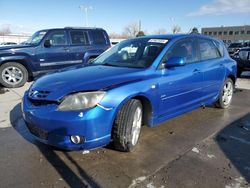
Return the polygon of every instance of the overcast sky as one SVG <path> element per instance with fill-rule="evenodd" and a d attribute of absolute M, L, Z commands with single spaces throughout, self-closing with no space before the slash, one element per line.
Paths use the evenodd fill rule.
<path fill-rule="evenodd" d="M 47 28 L 71 26 L 84 26 L 85 22 L 85 14 L 80 10 L 79 5 L 84 5 L 93 7 L 88 13 L 89 26 L 102 27 L 109 32 L 115 32 L 120 33 L 127 24 L 141 20 L 142 26 L 142 30 L 149 34 L 163 27 L 167 32 L 171 32 L 172 25 L 180 25 L 182 32 L 187 32 L 194 26 L 199 28 L 204 27 L 219 26 L 250 25 L 250 0 L 173 0 L 169 1 L 165 0 L 104 0 L 36 0 L 5 0 L 7 1 L 0 0 L 0 29 L 7 26 L 11 28 L 12 32 L 16 33 L 27 32 L 31 33 L 37 30 Z"/>

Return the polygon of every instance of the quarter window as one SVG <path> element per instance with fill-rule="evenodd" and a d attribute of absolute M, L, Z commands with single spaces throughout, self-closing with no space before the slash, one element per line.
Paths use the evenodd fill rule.
<path fill-rule="evenodd" d="M 92 31 L 92 35 L 94 43 L 97 44 L 106 44 L 106 38 L 103 31 L 95 30 L 97 31 Z"/>
<path fill-rule="evenodd" d="M 80 31 L 70 31 L 70 35 L 72 44 L 75 45 L 84 45 L 88 44 L 88 40 L 87 37 L 86 32 Z"/>
<path fill-rule="evenodd" d="M 67 45 L 67 40 L 66 35 L 64 31 L 56 31 L 52 32 L 49 36 L 47 40 L 50 40 L 51 42 L 51 46 L 54 46 Z"/>
<path fill-rule="evenodd" d="M 219 51 L 221 57 L 225 56 L 224 55 L 224 45 L 223 44 L 216 41 L 214 41 L 215 44 Z"/>
<path fill-rule="evenodd" d="M 218 52 L 218 50 L 211 40 L 203 39 L 199 39 L 199 43 L 198 43 L 200 51 L 200 54 L 201 60 L 206 60 L 213 59 L 221 57 L 220 56 Z"/>

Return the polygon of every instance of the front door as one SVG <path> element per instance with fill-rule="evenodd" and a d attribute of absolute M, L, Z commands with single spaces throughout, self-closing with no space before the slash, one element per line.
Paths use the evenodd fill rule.
<path fill-rule="evenodd" d="M 47 40 L 51 41 L 50 42 L 50 46 L 45 47 L 43 44 L 42 48 L 37 52 L 37 57 L 40 64 L 41 71 L 42 70 L 46 70 L 57 69 L 72 65 L 72 58 L 69 53 L 69 44 L 67 34 L 64 30 L 56 30 L 50 32 L 43 42 Z"/>
<path fill-rule="evenodd" d="M 194 108 L 201 105 L 202 98 L 203 76 L 202 67 L 198 61 L 196 43 L 195 39 L 185 39 L 180 41 L 173 45 L 168 51 L 162 61 L 167 63 L 169 58 L 176 57 L 181 57 L 186 61 L 186 65 L 183 66 L 157 70 L 162 72 L 162 76 L 159 81 L 160 93 L 159 99 L 160 101 L 159 107 L 160 111 L 160 115 L 162 118 L 171 117 L 175 116 L 189 110 L 190 108 Z"/>

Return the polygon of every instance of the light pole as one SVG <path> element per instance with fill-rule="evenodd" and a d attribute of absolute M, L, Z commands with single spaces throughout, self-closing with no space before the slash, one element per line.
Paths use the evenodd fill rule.
<path fill-rule="evenodd" d="M 89 10 L 93 10 L 93 7 L 91 6 L 80 5 L 79 8 L 83 11 L 85 12 L 85 26 L 88 27 L 88 12 Z"/>

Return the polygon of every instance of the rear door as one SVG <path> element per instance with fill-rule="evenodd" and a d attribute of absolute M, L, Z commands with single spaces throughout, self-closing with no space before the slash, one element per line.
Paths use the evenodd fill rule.
<path fill-rule="evenodd" d="M 62 68 L 66 66 L 72 65 L 72 58 L 69 53 L 69 43 L 66 31 L 62 30 L 53 30 L 48 33 L 42 44 L 42 48 L 37 51 L 37 56 L 40 64 L 41 70 L 48 70 Z M 51 45 L 49 47 L 45 47 L 43 43 L 47 40 L 50 40 Z"/>
<path fill-rule="evenodd" d="M 219 91 L 220 91 L 223 81 L 225 77 L 225 73 L 224 60 L 222 52 L 218 49 L 213 40 L 200 38 L 199 40 L 198 38 L 198 46 L 200 58 L 200 63 L 202 66 L 202 70 L 204 74 L 204 86 L 203 91 L 204 89 L 204 95 L 203 97 L 205 101 L 217 96 Z"/>
<path fill-rule="evenodd" d="M 91 50 L 91 48 L 88 34 L 87 30 L 75 29 L 73 30 L 69 30 L 70 45 L 70 49 L 69 52 L 72 59 L 72 64 L 73 62 L 76 64 L 80 64 L 83 62 L 84 56 L 86 52 Z"/>

